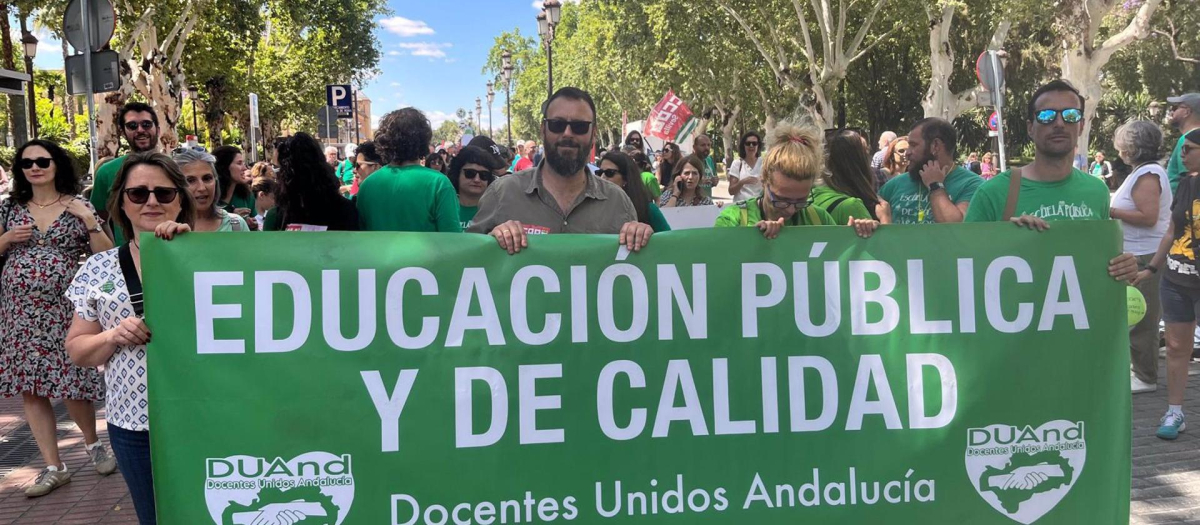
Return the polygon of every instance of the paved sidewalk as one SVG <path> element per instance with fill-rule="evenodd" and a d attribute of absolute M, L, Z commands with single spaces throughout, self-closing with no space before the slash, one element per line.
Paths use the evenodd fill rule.
<path fill-rule="evenodd" d="M 1194 427 L 1172 443 L 1153 436 L 1166 405 L 1166 383 L 1161 381 L 1158 392 L 1134 395 L 1133 400 L 1133 470 L 1130 523 L 1135 524 L 1200 523 L 1200 427 Z M 73 481 L 41 499 L 27 499 L 22 491 L 36 476 L 43 465 L 36 452 L 18 468 L 0 479 L 0 525 L 17 524 L 96 524 L 137 523 L 133 508 L 120 472 L 102 478 L 90 467 L 79 431 L 69 418 L 59 418 L 60 453 L 73 473 Z M 19 399 L 0 399 L 0 475 L 6 473 L 3 451 L 12 449 L 12 438 L 20 439 L 19 431 L 24 425 L 21 403 Z M 1190 377 L 1185 408 L 1189 422 L 1200 426 L 1200 373 Z M 108 442 L 105 422 L 101 420 L 98 424 L 101 440 Z M 1200 372 L 1200 364 L 1193 364 L 1193 370 Z"/>

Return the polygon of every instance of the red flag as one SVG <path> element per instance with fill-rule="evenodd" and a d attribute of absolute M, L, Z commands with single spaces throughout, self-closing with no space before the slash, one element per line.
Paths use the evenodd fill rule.
<path fill-rule="evenodd" d="M 644 133 L 645 135 L 657 137 L 665 141 L 678 141 L 692 132 L 695 127 L 695 120 L 691 111 L 685 103 L 670 90 L 662 100 L 655 106 L 646 122 Z"/>

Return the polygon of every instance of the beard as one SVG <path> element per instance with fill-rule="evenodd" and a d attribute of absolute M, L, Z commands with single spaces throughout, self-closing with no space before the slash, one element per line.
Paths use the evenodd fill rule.
<path fill-rule="evenodd" d="M 923 155 L 921 159 L 914 159 L 908 163 L 908 173 L 914 182 L 920 184 L 924 183 L 920 174 L 924 167 L 935 160 Z"/>
<path fill-rule="evenodd" d="M 555 171 L 562 176 L 567 177 L 572 176 L 581 170 L 586 166 L 590 148 L 584 148 L 585 145 L 569 138 L 562 138 L 552 147 L 547 147 L 545 151 L 545 159 Z M 557 149 L 561 146 L 568 146 L 575 147 L 577 151 L 576 155 L 572 157 L 561 155 Z"/>
<path fill-rule="evenodd" d="M 126 136 L 127 141 L 131 150 L 136 153 L 141 153 L 155 150 L 157 142 L 156 138 L 153 134 L 145 133 L 138 133 L 131 137 L 127 135 Z M 140 140 L 148 140 L 149 144 L 147 148 L 143 149 L 139 147 L 138 142 Z"/>

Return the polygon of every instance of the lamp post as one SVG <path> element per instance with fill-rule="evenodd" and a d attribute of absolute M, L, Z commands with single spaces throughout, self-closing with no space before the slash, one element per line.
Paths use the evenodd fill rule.
<path fill-rule="evenodd" d="M 32 33 L 25 29 L 25 20 L 21 18 L 22 32 L 21 42 L 23 46 L 26 73 L 31 76 L 27 86 L 28 94 L 28 100 L 27 105 L 28 109 L 31 137 L 35 139 L 38 137 L 38 122 L 36 112 L 36 99 L 34 82 L 33 77 L 33 61 L 36 55 L 37 50 L 38 40 Z"/>
<path fill-rule="evenodd" d="M 509 149 L 513 147 L 513 142 L 511 128 L 511 77 L 513 69 L 512 60 L 512 56 L 509 51 L 505 51 L 502 55 L 502 71 L 505 84 L 506 98 L 506 121 L 508 145 Z"/>
<path fill-rule="evenodd" d="M 478 96 L 476 99 L 476 110 L 477 130 L 477 134 L 482 134 L 482 109 L 481 100 Z"/>
<path fill-rule="evenodd" d="M 488 81 L 486 85 L 487 89 L 487 98 L 489 113 L 489 137 L 494 138 L 493 119 L 492 108 L 495 96 L 494 90 L 493 89 L 494 85 L 492 81 Z"/>
<path fill-rule="evenodd" d="M 553 67 L 552 44 L 554 37 L 554 29 L 559 22 L 561 17 L 561 2 L 558 0 L 545 0 L 543 3 L 543 9 L 537 18 L 539 28 L 539 32 L 545 44 L 547 55 L 548 76 L 547 80 L 548 84 L 548 98 L 553 95 Z"/>

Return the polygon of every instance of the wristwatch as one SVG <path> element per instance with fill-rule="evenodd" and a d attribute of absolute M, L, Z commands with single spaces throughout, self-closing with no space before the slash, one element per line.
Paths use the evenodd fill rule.
<path fill-rule="evenodd" d="M 941 190 L 945 191 L 945 187 L 943 183 L 939 182 L 933 182 L 929 184 L 929 193 L 931 194 L 936 191 Z"/>
<path fill-rule="evenodd" d="M 104 223 L 103 219 L 98 219 L 95 227 L 88 230 L 91 233 L 103 233 L 103 227 Z"/>

